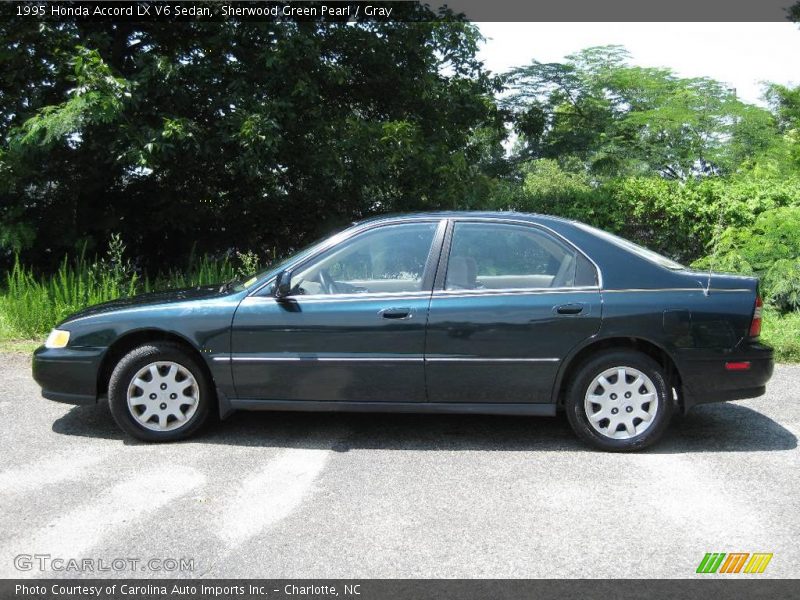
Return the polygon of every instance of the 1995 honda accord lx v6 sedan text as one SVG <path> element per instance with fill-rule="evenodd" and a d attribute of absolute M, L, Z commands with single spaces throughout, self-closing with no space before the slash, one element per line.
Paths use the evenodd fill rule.
<path fill-rule="evenodd" d="M 578 436 L 604 450 L 642 449 L 661 436 L 676 410 L 686 411 L 696 404 L 761 396 L 773 369 L 772 350 L 760 344 L 761 305 L 756 278 L 693 272 L 668 259 L 625 240 L 577 222 L 552 217 L 512 213 L 441 213 L 384 217 L 368 220 L 298 253 L 280 265 L 243 282 L 128 298 L 88 308 L 63 321 L 35 353 L 32 371 L 46 398 L 72 403 L 93 403 L 106 394 L 115 420 L 129 434 L 148 441 L 176 440 L 194 433 L 214 410 L 224 417 L 235 410 L 387 411 L 527 415 L 554 415 L 563 408 Z"/>

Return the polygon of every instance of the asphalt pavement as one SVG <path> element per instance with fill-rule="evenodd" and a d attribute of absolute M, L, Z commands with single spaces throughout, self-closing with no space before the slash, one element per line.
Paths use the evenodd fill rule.
<path fill-rule="evenodd" d="M 223 423 L 214 422 L 190 442 L 153 446 L 127 438 L 116 428 L 105 403 L 77 408 L 41 399 L 26 356 L 4 354 L 0 364 L 0 577 L 181 577 L 364 578 L 691 577 L 706 552 L 766 552 L 774 555 L 762 577 L 796 577 L 800 572 L 800 450 L 800 366 L 778 366 L 765 396 L 757 399 L 700 407 L 674 422 L 658 446 L 639 454 L 609 454 L 588 449 L 574 437 L 565 418 L 279 413 L 237 413 Z"/>

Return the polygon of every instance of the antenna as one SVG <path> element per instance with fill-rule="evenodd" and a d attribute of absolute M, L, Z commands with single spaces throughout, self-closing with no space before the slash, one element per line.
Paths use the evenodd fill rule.
<path fill-rule="evenodd" d="M 719 238 L 722 232 L 724 220 L 723 217 L 723 207 L 721 205 L 719 211 L 719 217 L 712 239 L 712 246 L 713 244 L 711 259 L 709 263 L 709 268 L 707 282 L 706 286 L 704 290 L 704 295 L 706 296 L 710 295 L 711 278 L 717 255 L 719 242 Z"/>

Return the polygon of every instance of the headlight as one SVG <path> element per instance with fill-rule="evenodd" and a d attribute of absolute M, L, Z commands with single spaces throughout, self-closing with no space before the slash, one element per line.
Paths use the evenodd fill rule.
<path fill-rule="evenodd" d="M 69 340 L 70 334 L 69 332 L 65 330 L 53 329 L 49 335 L 45 343 L 45 348 L 63 348 L 67 346 Z"/>

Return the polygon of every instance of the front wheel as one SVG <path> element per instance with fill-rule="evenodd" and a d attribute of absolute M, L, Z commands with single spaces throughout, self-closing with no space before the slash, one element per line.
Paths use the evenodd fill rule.
<path fill-rule="evenodd" d="M 208 382 L 204 371 L 195 359 L 177 344 L 163 342 L 144 345 L 136 348 L 123 357 L 116 366 L 111 375 L 108 393 L 110 409 L 115 420 L 122 429 L 136 438 L 147 441 L 172 441 L 185 438 L 194 433 L 205 421 L 210 411 L 212 389 Z"/>
<path fill-rule="evenodd" d="M 600 353 L 583 364 L 579 369 L 567 392 L 565 407 L 570 424 L 580 438 L 601 449 L 611 451 L 632 451 L 642 449 L 654 443 L 663 434 L 671 419 L 673 406 L 663 368 L 650 357 L 635 351 L 619 350 Z"/>

